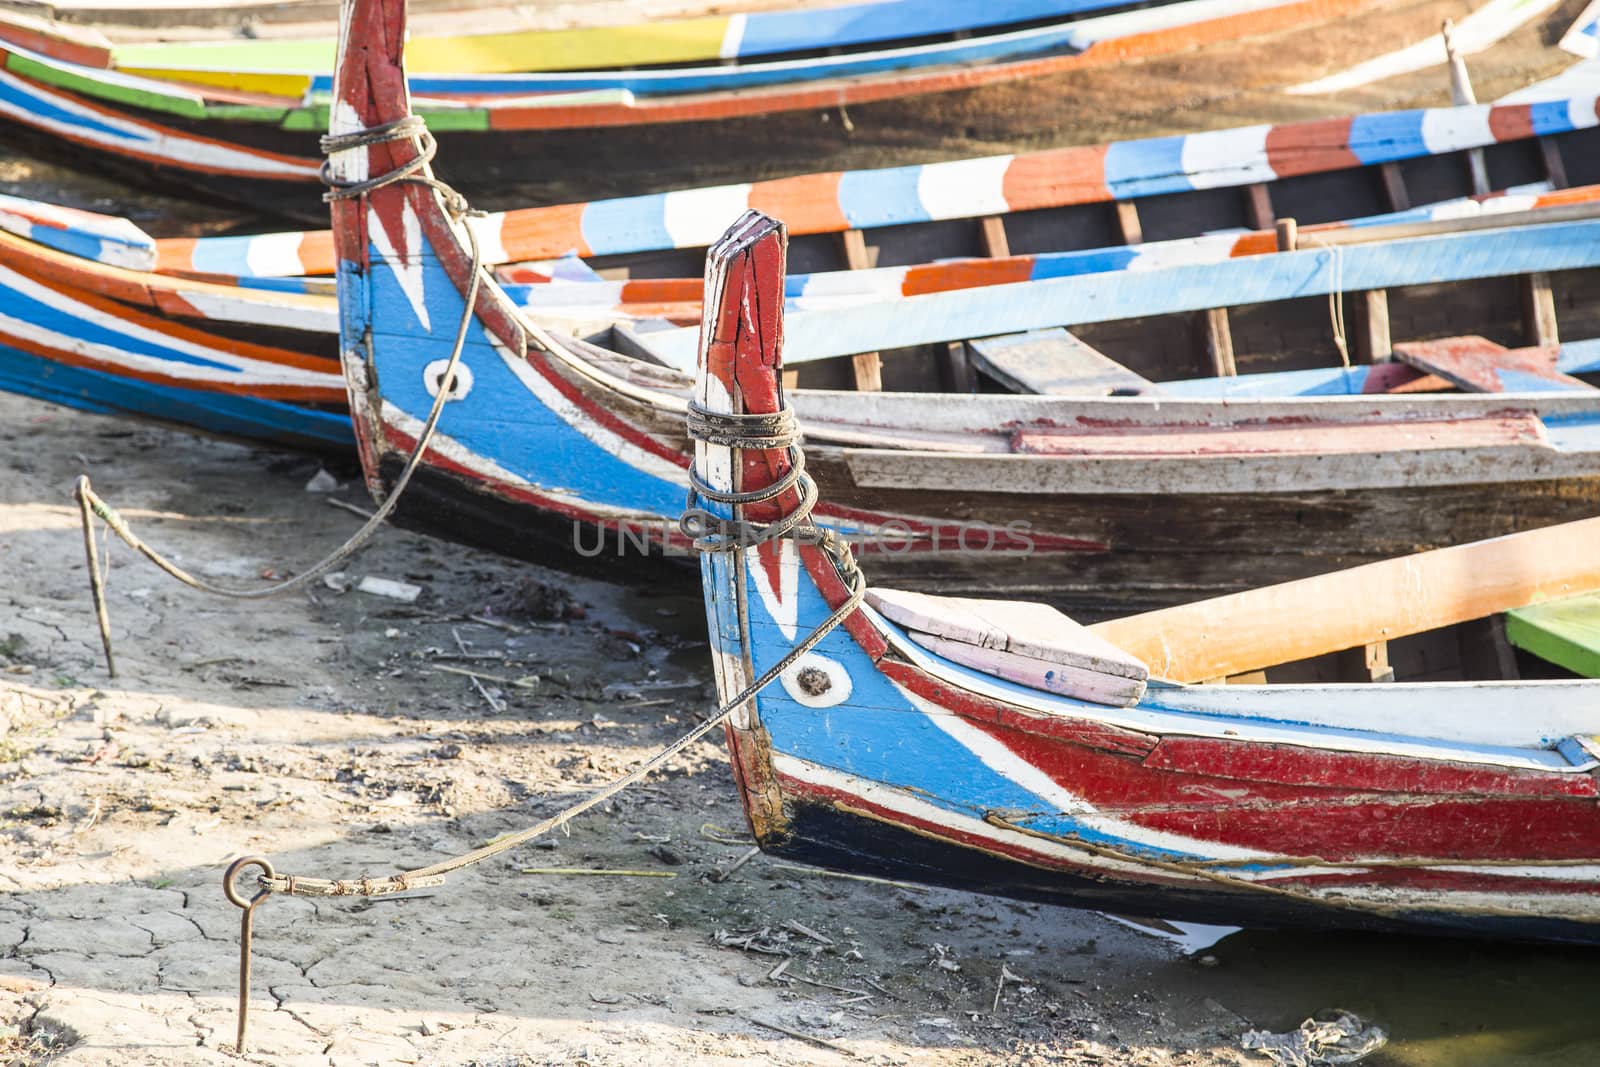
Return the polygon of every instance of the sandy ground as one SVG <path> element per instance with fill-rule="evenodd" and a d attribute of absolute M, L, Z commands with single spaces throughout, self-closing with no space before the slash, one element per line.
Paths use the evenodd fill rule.
<path fill-rule="evenodd" d="M 347 571 L 413 582 L 425 590 L 415 605 L 334 589 L 247 604 L 211 600 L 172 584 L 121 546 L 111 548 L 110 606 L 121 675 L 109 681 L 99 657 L 70 485 L 81 470 L 151 539 L 206 576 L 236 583 L 308 563 L 360 521 L 304 489 L 318 462 L 0 396 L 0 941 L 0 1060 L 69 1064 L 188 1064 L 232 1060 L 238 916 L 220 892 L 223 867 L 241 854 L 262 853 L 288 874 L 361 876 L 429 863 L 521 826 L 621 772 L 684 729 L 711 701 L 697 602 L 680 585 L 653 594 L 518 565 L 404 532 L 387 531 Z M 1243 1061 L 1233 1046 L 1246 1021 L 1188 988 L 1204 968 L 1169 943 L 1099 916 L 960 894 L 849 881 L 755 857 L 722 882 L 712 877 L 749 849 L 721 744 L 702 744 L 668 773 L 579 821 L 569 834 L 494 861 L 408 899 L 316 901 L 276 897 L 259 911 L 250 1060 L 280 1064 L 770 1062 L 1027 1063 L 1221 1064 Z M 580 876 L 526 873 L 546 867 L 619 868 L 653 875 Z M 487 674 L 488 698 L 448 667 Z M 510 630 L 465 621 L 488 610 Z M 766 1023 L 834 1043 L 803 1042 Z M 359 484 L 332 495 L 361 502 Z"/>

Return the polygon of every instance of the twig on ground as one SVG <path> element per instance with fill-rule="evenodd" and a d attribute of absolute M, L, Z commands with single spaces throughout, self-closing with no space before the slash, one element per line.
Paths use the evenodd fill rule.
<path fill-rule="evenodd" d="M 742 835 L 712 823 L 708 822 L 702 824 L 699 832 L 701 837 L 719 844 L 730 845 L 749 845 L 753 840 L 747 835 Z"/>
<path fill-rule="evenodd" d="M 373 517 L 373 513 L 349 502 L 326 496 L 325 503 L 330 506 L 340 509 L 369 520 Z"/>
<path fill-rule="evenodd" d="M 719 883 L 724 882 L 734 873 L 750 860 L 760 853 L 760 846 L 754 846 L 744 853 L 728 867 L 714 872 L 710 877 L 713 882 Z"/>
<path fill-rule="evenodd" d="M 522 868 L 520 873 L 532 875 L 612 876 L 662 878 L 677 878 L 676 872 L 632 869 L 570 868 L 553 867 L 549 868 Z"/>
<path fill-rule="evenodd" d="M 785 976 L 809 985 L 844 993 L 854 996 L 871 998 L 873 994 L 864 990 L 845 987 L 814 979 L 797 974 Z"/>
<path fill-rule="evenodd" d="M 453 667 L 442 664 L 434 663 L 429 665 L 430 670 L 460 675 L 471 678 L 524 689 L 533 689 L 537 687 L 536 683 L 526 678 L 513 679 L 463 668 Z"/>
<path fill-rule="evenodd" d="M 830 938 L 796 920 L 791 919 L 784 921 L 782 925 L 786 928 L 821 944 L 827 946 L 832 946 L 836 943 Z"/>
<path fill-rule="evenodd" d="M 753 1016 L 742 1016 L 748 1023 L 777 1032 L 796 1039 L 812 1043 L 829 1049 L 851 1058 L 859 1058 L 858 1054 L 849 1048 L 828 1039 L 809 1034 L 775 1023 L 759 1019 Z"/>
<path fill-rule="evenodd" d="M 852 880 L 885 885 L 921 893 L 927 892 L 927 887 L 895 880 L 830 870 L 822 868 L 783 863 L 774 863 L 770 865 L 775 869 L 841 879 Z"/>
<path fill-rule="evenodd" d="M 871 978 L 864 976 L 860 976 L 863 983 L 872 987 L 887 996 L 893 999 L 903 999 Z"/>

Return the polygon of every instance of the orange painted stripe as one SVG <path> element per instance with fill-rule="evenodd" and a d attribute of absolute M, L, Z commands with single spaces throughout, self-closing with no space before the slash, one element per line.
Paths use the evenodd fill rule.
<path fill-rule="evenodd" d="M 902 288 L 903 296 L 911 296 L 969 288 L 1029 281 L 1032 275 L 1033 256 L 1020 256 L 1003 259 L 962 261 L 957 263 L 933 264 L 910 268 L 906 272 Z"/>
<path fill-rule="evenodd" d="M 749 208 L 783 220 L 791 234 L 839 232 L 851 228 L 840 205 L 839 194 L 842 172 L 827 172 L 759 182 L 752 184 L 748 199 Z"/>
<path fill-rule="evenodd" d="M 594 254 L 582 235 L 582 218 L 586 205 L 581 203 L 526 209 L 506 213 L 501 232 L 501 244 L 517 259 L 535 259 L 563 255 L 574 249 L 580 257 Z"/>
<path fill-rule="evenodd" d="M 1013 212 L 1071 204 L 1107 201 L 1113 198 L 1105 180 L 1105 161 L 1108 145 L 1096 145 L 1065 148 L 1021 155 L 1014 158 L 1003 178 L 1002 195 Z"/>

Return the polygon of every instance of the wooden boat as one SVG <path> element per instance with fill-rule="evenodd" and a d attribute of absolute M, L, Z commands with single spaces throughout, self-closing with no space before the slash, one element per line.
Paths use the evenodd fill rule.
<path fill-rule="evenodd" d="M 194 410 L 200 429 L 262 436 L 284 443 L 305 443 L 303 435 L 279 432 L 290 414 L 315 423 L 318 446 L 350 442 L 341 420 L 342 391 L 327 373 L 335 367 L 338 317 L 331 279 L 234 277 L 226 284 L 152 271 L 167 249 L 128 221 L 10 198 L 0 200 L 0 263 L 81 310 L 85 301 L 139 330 L 163 334 L 165 350 L 145 349 L 138 364 L 125 355 L 96 363 L 95 389 L 50 389 L 51 398 L 92 408 L 153 413 L 150 403 L 126 404 L 143 386 L 122 390 L 112 377 L 128 365 L 172 383 L 193 378 L 194 366 L 172 348 L 202 330 L 208 345 L 246 356 L 253 346 L 278 364 L 294 355 L 326 377 L 311 399 L 287 402 L 307 410 L 288 414 L 275 405 L 265 427 L 252 427 L 247 418 L 237 426 L 206 405 L 159 408 L 169 421 L 181 421 Z M 1146 269 L 1163 262 L 1200 262 L 1272 249 L 1268 234 L 1242 234 L 1107 250 L 956 262 L 790 278 L 790 309 L 812 314 L 825 301 L 859 301 L 1014 281 L 1018 275 L 1066 275 L 1072 270 Z M 513 302 L 540 322 L 591 322 L 604 326 L 597 338 L 615 345 L 636 342 L 629 320 L 666 314 L 686 323 L 699 322 L 699 294 L 688 300 L 694 281 L 665 279 L 638 282 L 503 286 Z M 1393 380 L 1394 367 L 1374 378 L 1367 366 L 1323 366 L 1225 379 L 1170 381 L 1174 374 L 1193 373 L 1178 357 L 1159 366 L 1141 365 L 1165 394 L 1214 395 L 1242 392 L 1283 397 L 1329 389 L 1359 392 Z M 1509 194 L 1437 205 L 1402 215 L 1458 216 L 1499 206 L 1498 218 L 1518 218 L 1514 208 L 1533 211 L 1590 202 L 1600 189 L 1582 187 L 1538 194 Z M 96 329 L 81 312 L 51 321 L 51 349 L 35 351 L 26 367 L 11 365 L 5 380 L 27 392 L 39 392 L 48 352 L 81 352 L 96 344 Z M 1023 390 L 1086 389 L 1084 381 L 1014 382 L 995 361 L 995 342 L 984 342 L 970 364 L 975 378 Z M 305 248 L 301 234 L 250 239 L 246 261 L 269 266 L 284 248 Z M 1563 370 L 1582 371 L 1596 361 L 1581 341 L 1563 348 Z M 895 354 L 888 363 L 890 384 L 909 381 L 915 359 Z M 1382 235 L 1382 228 L 1344 223 L 1327 230 L 1330 237 L 1345 228 Z M 508 267 L 501 277 L 529 277 L 527 267 Z M 207 261 L 201 244 L 186 246 L 192 259 Z M 1234 313 L 1258 319 L 1264 309 L 1247 307 Z M 1322 231 L 1308 226 L 1303 240 L 1321 240 Z M 804 371 L 809 375 L 830 373 L 823 364 Z M 55 380 L 79 370 L 55 368 Z M 1264 351 L 1249 358 L 1275 365 Z M 555 263 L 555 275 L 569 268 Z"/>
<path fill-rule="evenodd" d="M 795 391 L 794 399 L 808 426 L 808 457 L 829 502 L 818 515 L 867 542 L 862 550 L 896 577 L 935 588 L 1024 590 L 1108 612 L 1110 589 L 1127 605 L 1168 603 L 1436 545 L 1549 524 L 1600 501 L 1600 397 L 1587 389 L 1472 396 L 1323 396 L 1246 400 Z M 688 450 L 681 424 L 690 382 L 681 373 L 550 333 L 520 314 L 491 278 L 480 278 L 457 376 L 431 446 L 398 514 L 405 520 L 524 555 L 548 560 L 551 547 L 612 559 L 686 551 L 675 523 L 687 485 Z M 371 490 L 380 497 L 408 455 L 442 376 L 474 282 L 471 248 L 430 187 L 400 182 L 336 205 L 344 362 L 358 441 Z M 353 3 L 347 32 L 368 49 L 341 65 L 337 137 L 404 118 L 399 72 L 400 28 L 371 5 Z M 409 140 L 335 152 L 330 169 L 338 182 L 365 180 L 413 163 L 420 146 Z"/>
<path fill-rule="evenodd" d="M 878 53 L 788 62 L 819 81 L 713 88 L 719 79 L 755 76 L 743 67 L 706 69 L 704 87 L 685 90 L 690 74 L 676 69 L 658 73 L 684 83 L 667 95 L 648 96 L 641 87 L 603 87 L 612 74 L 593 80 L 602 87 L 537 92 L 527 80 L 508 85 L 511 95 L 491 93 L 483 82 L 444 85 L 417 100 L 457 170 L 444 173 L 470 195 L 548 202 L 710 181 L 747 179 L 750 164 L 714 147 L 759 136 L 765 173 L 792 172 L 823 158 L 849 163 L 903 159 L 964 142 L 1012 142 L 1031 137 L 1067 102 L 1018 108 L 1007 84 L 1273 32 L 1381 8 L 1367 0 L 1188 0 L 1182 4 L 1110 15 L 1093 44 L 1081 24 L 1069 34 L 1082 50 L 1070 54 L 983 62 L 977 53 L 952 66 L 907 67 Z M 0 111 L 32 145 L 146 182 L 182 182 L 204 193 L 291 215 L 310 216 L 320 208 L 306 187 L 315 180 L 314 136 L 326 122 L 320 85 L 285 93 L 186 85 L 110 69 L 78 51 L 72 60 L 44 54 L 38 33 L 14 33 L 0 48 Z M 1250 48 L 1258 76 L 1269 78 L 1274 52 L 1264 40 Z M 984 42 L 976 39 L 907 47 L 916 49 L 978 49 Z M 586 159 L 584 168 L 551 168 L 540 164 L 550 158 Z M 831 111 L 848 107 L 853 131 L 844 136 Z M 960 100 L 937 100 L 938 93 L 965 90 Z M 646 174 L 635 163 L 642 157 L 653 161 Z"/>
<path fill-rule="evenodd" d="M 348 449 L 352 439 L 339 363 L 331 350 L 280 324 L 298 316 L 311 323 L 320 311 L 325 324 L 333 320 L 325 301 L 291 294 L 257 293 L 155 274 L 147 269 L 156 255 L 148 239 L 125 220 L 5 198 L 0 206 L 0 265 L 0 388 L 92 411 L 134 415 L 219 434 L 319 450 Z M 250 330 L 195 324 L 205 313 L 249 323 Z M 272 341 L 291 336 L 294 348 Z"/>
<path fill-rule="evenodd" d="M 810 527 L 800 449 L 783 447 L 787 399 L 781 384 L 782 230 L 752 213 L 715 248 L 707 272 L 707 321 L 697 391 L 695 468 L 706 487 L 693 513 L 707 538 L 702 571 L 715 674 L 724 705 L 771 673 L 775 680 L 734 709 L 726 731 L 739 794 L 758 842 L 768 853 L 837 869 L 1084 907 L 1237 925 L 1347 928 L 1596 943 L 1600 938 L 1599 681 L 1517 679 L 1515 658 L 1493 621 L 1500 612 L 1600 590 L 1600 519 L 1587 519 L 1085 627 L 1044 604 L 934 596 L 868 583 L 849 552 Z"/>

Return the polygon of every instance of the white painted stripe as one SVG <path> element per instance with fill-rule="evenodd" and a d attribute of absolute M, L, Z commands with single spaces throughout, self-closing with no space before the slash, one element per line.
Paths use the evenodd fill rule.
<path fill-rule="evenodd" d="M 1485 105 L 1448 108 L 1434 108 L 1423 111 L 1422 139 L 1430 153 L 1441 154 L 1461 149 L 1493 144 L 1495 140 L 1490 124 L 1490 107 Z"/>
<path fill-rule="evenodd" d="M 87 125 L 63 122 L 8 102 L 0 102 L 0 113 L 7 114 L 27 125 L 48 130 L 69 138 L 94 143 L 115 151 L 130 152 L 181 162 L 188 166 L 275 176 L 296 175 L 315 178 L 317 167 L 311 164 L 276 160 L 222 144 L 159 132 L 153 127 L 87 108 L 74 101 L 21 82 L 7 72 L 0 71 L 0 78 L 24 95 L 45 100 L 52 106 L 80 118 L 84 122 L 113 128 L 131 134 L 133 139 L 115 137 Z"/>
<path fill-rule="evenodd" d="M 1007 213 L 1010 209 L 1003 192 L 1004 178 L 1014 156 L 1002 155 L 926 165 L 919 170 L 917 187 L 918 197 L 925 212 L 932 219 L 959 218 Z"/>
<path fill-rule="evenodd" d="M 712 245 L 748 208 L 750 183 L 669 192 L 663 195 L 663 225 L 676 248 L 691 248 Z"/>
<path fill-rule="evenodd" d="M 1526 754 L 1485 752 L 1456 740 L 1357 732 L 1393 730 L 1399 722 L 1410 724 L 1424 702 L 1441 710 L 1424 725 L 1435 726 L 1447 708 L 1482 732 L 1511 717 L 1504 713 L 1508 706 L 1544 706 L 1563 691 L 1561 682 L 1517 683 L 1510 694 L 1484 689 L 1477 682 L 1453 688 L 1447 683 L 1397 687 L 1395 696 L 1408 704 L 1404 719 L 1386 705 L 1375 710 L 1388 716 L 1382 723 L 1370 724 L 1358 720 L 1320 726 L 1265 719 L 1242 723 L 1252 712 L 1235 701 L 1245 691 L 1297 719 L 1308 717 L 1310 700 L 1297 700 L 1292 706 L 1285 700 L 1284 687 L 1186 687 L 1148 692 L 1146 702 L 1190 705 L 1194 713 L 1172 712 L 1142 704 L 1129 709 L 1115 709 L 1034 693 L 933 657 L 912 642 L 906 640 L 873 609 L 865 605 L 859 610 L 868 615 L 889 643 L 917 667 L 947 683 L 993 699 L 1045 714 L 1071 714 L 1148 734 L 1208 737 L 1267 744 L 1282 743 L 1324 750 L 1373 753 L 1550 771 L 1558 770 L 1549 753 L 1531 748 Z M 1600 683 L 1577 682 L 1568 687 L 1568 695 L 1576 699 L 1566 709 L 1591 728 L 1600 714 Z M 1356 689 L 1368 694 L 1372 687 L 1318 686 L 1329 714 L 1370 711 L 1366 703 L 1349 699 Z M 1460 706 L 1476 692 L 1493 692 L 1476 714 Z M 1208 715 L 1201 711 L 1214 695 L 1230 703 Z M 1229 691 L 1218 695 L 1200 691 L 1213 688 Z M 1562 737 L 1578 731 L 1562 730 L 1549 736 Z M 1516 741 L 1505 741 L 1501 747 L 1516 748 Z"/>
<path fill-rule="evenodd" d="M 1266 144 L 1271 125 L 1259 125 L 1240 128 L 1191 134 L 1184 138 L 1181 159 L 1183 173 L 1193 187 L 1199 189 L 1274 181 L 1278 177 L 1269 165 Z"/>
<path fill-rule="evenodd" d="M 723 59 L 733 59 L 739 55 L 739 51 L 746 28 L 747 18 L 745 14 L 740 13 L 730 16 L 719 50 L 719 57 Z"/>
<path fill-rule="evenodd" d="M 336 302 L 327 300 L 314 301 L 275 301 L 270 298 L 276 294 L 262 292 L 256 297 L 251 290 L 239 290 L 234 293 L 220 293 L 214 290 L 181 290 L 179 296 L 207 319 L 213 321 L 282 327 L 337 336 L 339 329 L 339 312 Z"/>
<path fill-rule="evenodd" d="M 4 267 L 0 267 L 0 285 L 47 305 L 68 316 L 150 345 L 222 365 L 210 367 L 130 353 L 7 317 L 8 331 L 95 359 L 197 380 L 225 381 L 246 384 L 291 384 L 323 387 L 342 384 L 340 375 L 270 363 L 177 338 L 136 324 L 124 318 L 81 303 Z"/>
<path fill-rule="evenodd" d="M 296 232 L 286 232 L 259 235 L 250 239 L 246 252 L 246 262 L 252 276 L 264 277 L 279 276 L 293 276 L 305 273 L 299 257 L 299 251 L 303 235 Z"/>
<path fill-rule="evenodd" d="M 474 473 L 480 480 L 533 490 L 559 501 L 565 502 L 602 517 L 649 523 L 661 521 L 659 516 L 629 509 L 598 504 L 566 489 L 544 485 L 536 485 L 519 475 L 502 467 L 444 433 L 436 431 L 429 441 L 429 453 L 437 453 L 450 462 Z M 423 423 L 386 399 L 380 405 L 380 418 L 384 424 L 407 435 L 414 441 L 420 433 Z"/>
<path fill-rule="evenodd" d="M 1584 129 L 1600 125 L 1600 91 L 1569 99 L 1568 104 L 1568 117 L 1573 129 Z M 1596 70 L 1596 85 L 1600 89 L 1600 70 Z"/>
<path fill-rule="evenodd" d="M 745 549 L 745 567 L 768 615 L 773 619 L 786 641 L 796 642 L 798 633 L 798 578 L 800 566 L 799 557 L 792 540 L 785 538 L 776 542 L 779 552 L 777 589 L 772 586 L 767 569 L 761 557 L 764 547 L 759 545 Z"/>
<path fill-rule="evenodd" d="M 1403 74 L 1447 63 L 1448 58 L 1442 34 L 1434 34 L 1409 46 L 1384 54 L 1335 74 L 1288 88 L 1286 92 L 1297 95 L 1313 95 L 1339 92 Z M 1490 0 L 1487 4 L 1463 18 L 1455 27 L 1453 34 L 1458 54 L 1469 55 L 1483 51 L 1525 23 L 1555 6 L 1558 0 Z"/>
<path fill-rule="evenodd" d="M 1597 39 L 1593 32 L 1584 32 L 1600 21 L 1600 0 L 1591 0 L 1559 42 L 1559 47 L 1571 53 L 1587 59 L 1595 58 L 1597 53 Z"/>
<path fill-rule="evenodd" d="M 1172 883 L 1197 882 L 1210 880 L 1166 871 L 1153 871 L 1146 865 L 1121 861 L 1051 840 L 1004 829 L 974 818 L 942 808 L 888 785 L 844 773 L 780 752 L 773 752 L 772 761 L 777 772 L 788 777 L 854 796 L 874 806 L 923 822 L 945 827 L 958 834 L 1007 845 L 1011 849 L 1080 867 Z"/>
<path fill-rule="evenodd" d="M 503 243 L 502 234 L 505 217 L 503 213 L 496 213 L 480 217 L 467 216 L 466 224 L 477 238 L 482 261 L 486 265 L 505 263 L 510 257 Z"/>

